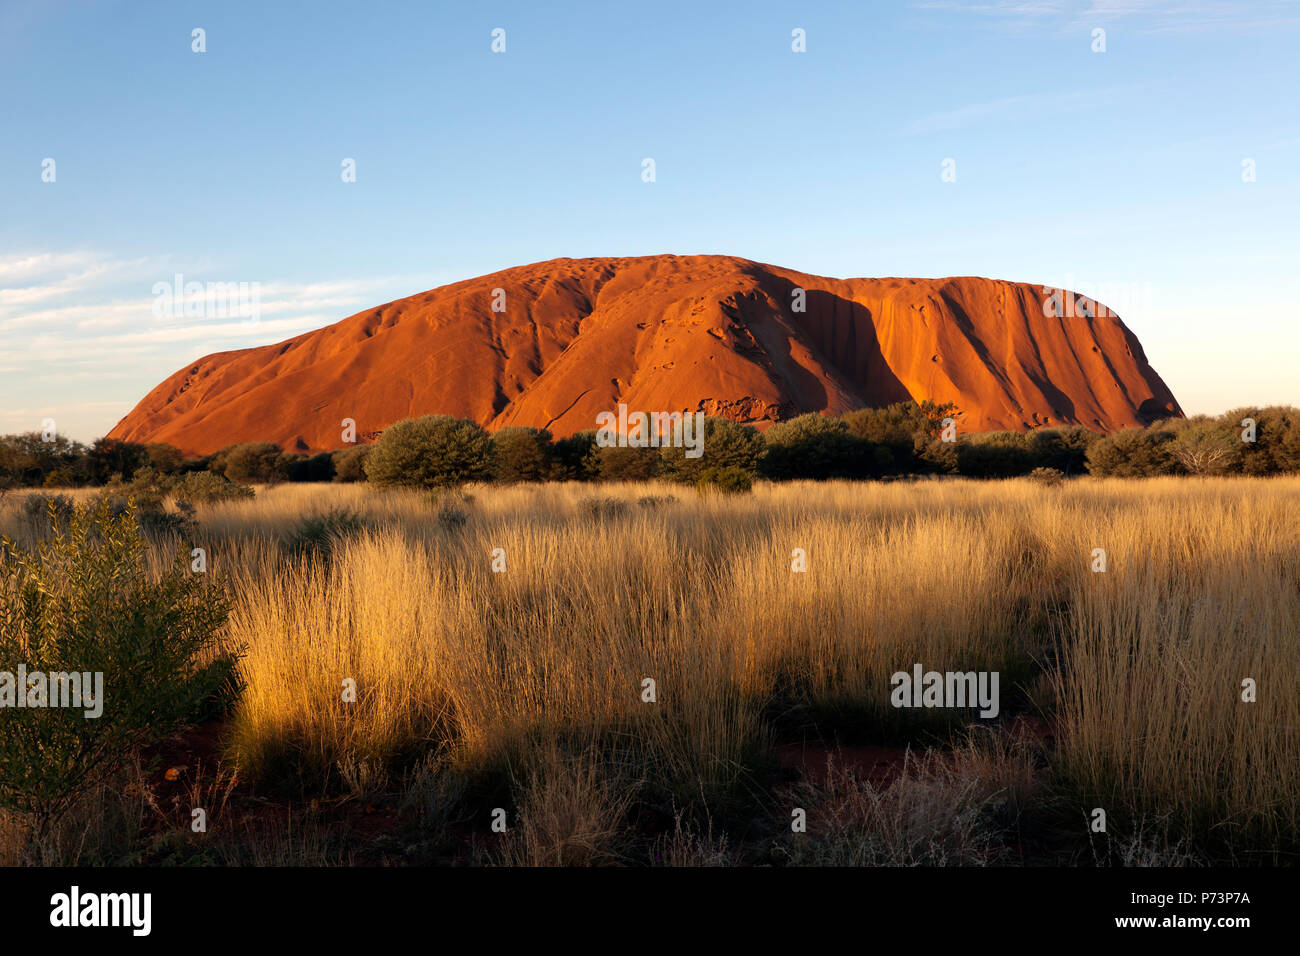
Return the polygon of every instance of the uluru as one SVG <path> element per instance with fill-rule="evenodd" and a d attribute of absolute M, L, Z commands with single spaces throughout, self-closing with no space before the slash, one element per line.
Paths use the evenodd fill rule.
<path fill-rule="evenodd" d="M 701 411 L 761 427 L 808 412 L 830 414 L 913 399 L 956 403 L 963 431 L 1018 430 L 1077 424 L 1103 432 L 1183 414 L 1171 391 L 1151 367 L 1138 340 L 1117 316 L 1083 296 L 1066 310 L 1043 305 L 1051 291 L 1035 284 L 972 277 L 833 279 L 726 255 L 660 255 L 628 258 L 557 259 L 508 269 L 383 304 L 277 344 L 213 354 L 193 361 L 151 390 L 108 436 L 138 442 L 167 442 L 188 453 L 205 454 L 239 441 L 271 441 L 292 452 L 342 448 L 342 421 L 350 418 L 364 441 L 400 419 L 438 412 L 471 419 L 490 429 L 511 425 L 545 427 L 558 437 L 595 427 L 596 416 L 621 404 L 647 411 Z"/>

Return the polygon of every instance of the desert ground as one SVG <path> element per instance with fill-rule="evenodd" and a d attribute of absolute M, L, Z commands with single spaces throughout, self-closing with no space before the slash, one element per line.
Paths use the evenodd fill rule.
<path fill-rule="evenodd" d="M 202 548 L 204 585 L 230 603 L 221 648 L 238 656 L 238 693 L 225 708 L 142 754 L 38 835 L 19 813 L 0 818 L 2 863 L 411 864 L 415 865 L 1294 864 L 1300 844 L 1300 477 L 1130 479 L 1079 478 L 1048 488 L 1026 479 L 756 484 L 751 494 L 702 493 L 661 483 L 479 485 L 438 493 L 337 484 L 261 486 L 253 500 L 215 504 L 146 537 L 145 574 L 157 576 Z M 998 671 L 1001 709 L 990 719 L 969 708 L 895 708 L 891 675 L 917 666 L 939 671 Z M 31 547 L 49 521 L 15 491 L 0 501 L 0 533 Z M 206 832 L 190 827 L 194 807 L 206 810 Z"/>

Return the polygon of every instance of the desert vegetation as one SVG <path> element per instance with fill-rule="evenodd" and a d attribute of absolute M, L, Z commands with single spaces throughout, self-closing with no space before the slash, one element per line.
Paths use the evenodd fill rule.
<path fill-rule="evenodd" d="M 486 471 L 478 483 L 411 488 L 371 482 L 261 486 L 252 497 L 209 475 L 206 496 L 159 481 L 150 507 L 116 491 L 15 492 L 0 502 L 1 671 L 41 653 L 71 668 L 90 634 L 107 636 L 105 714 L 135 692 L 129 654 L 158 656 L 180 690 L 157 723 L 137 706 L 119 713 L 105 757 L 50 814 L 24 798 L 43 763 L 7 744 L 0 770 L 0 855 L 6 863 L 48 862 L 589 865 L 1294 864 L 1300 844 L 1300 632 L 1300 479 L 1294 477 L 929 479 L 883 482 L 766 480 L 746 467 L 759 449 L 745 432 L 723 436 L 746 486 L 721 495 L 683 460 L 679 482 L 534 482 L 554 444 L 523 430 L 500 438 L 512 479 Z M 999 671 L 1002 708 L 991 720 L 969 708 L 901 709 L 890 704 L 891 675 L 919 664 L 938 671 Z M 458 429 L 428 429 L 464 450 L 483 448 Z M 776 437 L 795 446 L 822 431 L 800 425 Z M 0 720 L 17 728 L 32 713 L 7 710 Z M 831 428 L 837 448 L 861 421 Z M 207 831 L 192 830 L 193 808 L 206 809 Z M 46 728 L 75 753 L 68 728 Z"/>
<path fill-rule="evenodd" d="M 102 437 L 88 447 L 58 435 L 34 433 L 0 436 L 0 491 L 25 487 L 69 488 L 106 486 L 130 495 L 164 488 L 197 472 L 234 485 L 371 481 L 376 484 L 432 488 L 476 481 L 503 484 L 556 481 L 607 482 L 659 480 L 725 489 L 744 488 L 755 480 L 887 479 L 925 475 L 953 475 L 981 479 L 1038 476 L 1154 477 L 1164 475 L 1274 475 L 1300 472 L 1300 410 L 1290 406 L 1242 407 L 1215 417 L 1170 418 L 1104 435 L 1079 426 L 1041 427 L 1023 432 L 964 433 L 956 406 L 926 401 L 855 410 L 837 418 L 812 413 L 772 425 L 765 431 L 712 416 L 705 420 L 705 456 L 689 459 L 680 448 L 600 447 L 595 429 L 556 439 L 543 428 L 506 427 L 491 434 L 474 422 L 440 414 L 392 422 L 375 442 L 310 454 L 287 452 L 270 442 L 244 442 L 201 456 L 188 456 L 166 443 L 140 444 Z"/>

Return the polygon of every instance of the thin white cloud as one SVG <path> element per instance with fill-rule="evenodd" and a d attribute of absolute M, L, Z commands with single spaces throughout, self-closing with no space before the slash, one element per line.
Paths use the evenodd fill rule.
<path fill-rule="evenodd" d="M 181 261 L 171 255 L 128 259 L 93 252 L 33 250 L 0 255 L 0 402 L 21 409 L 0 409 L 0 423 L 30 427 L 34 409 L 46 401 L 59 408 L 78 438 L 102 434 L 160 380 L 204 354 L 269 345 L 333 323 L 368 307 L 433 286 L 429 276 L 386 276 L 299 281 L 234 273 L 201 259 Z M 257 283 L 256 322 L 244 312 L 199 316 L 159 316 L 154 313 L 156 283 L 175 284 L 177 274 L 185 283 Z M 118 398 L 123 401 L 68 403 L 69 397 Z"/>
<path fill-rule="evenodd" d="M 914 11 L 944 16 L 965 15 L 996 29 L 1019 34 L 1044 29 L 1065 32 L 1128 21 L 1127 28 L 1138 34 L 1181 33 L 1216 31 L 1256 31 L 1300 23 L 1300 10 L 1294 0 L 1255 0 L 1249 3 L 1238 0 L 1094 0 L 1067 2 L 1063 0 L 914 0 L 908 7 Z"/>
<path fill-rule="evenodd" d="M 1118 87 L 1097 90 L 1057 93 L 1039 93 L 1018 95 L 970 105 L 947 111 L 932 113 L 913 120 L 902 131 L 902 135 L 914 135 L 953 130 L 1023 118 L 1027 116 L 1042 117 L 1063 113 L 1076 113 L 1091 108 L 1099 108 L 1122 92 Z"/>

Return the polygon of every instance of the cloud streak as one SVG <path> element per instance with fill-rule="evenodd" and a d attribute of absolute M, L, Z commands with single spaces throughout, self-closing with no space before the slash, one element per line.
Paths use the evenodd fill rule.
<path fill-rule="evenodd" d="M 129 259 L 76 250 L 70 251 L 36 251 L 0 256 L 0 369 L 7 408 L 0 409 L 0 421 L 12 426 L 62 410 L 64 417 L 71 415 L 84 435 L 101 434 L 163 375 L 213 351 L 271 344 L 322 327 L 393 296 L 395 290 L 424 288 L 421 278 L 396 276 L 299 281 L 225 275 L 201 262 L 179 262 L 165 256 Z M 155 283 L 173 283 L 178 272 L 189 282 L 258 282 L 258 321 L 220 315 L 161 317 L 154 314 Z M 56 391 L 48 383 L 78 380 L 101 389 L 113 382 L 112 391 L 133 396 L 131 401 L 44 404 Z"/>

